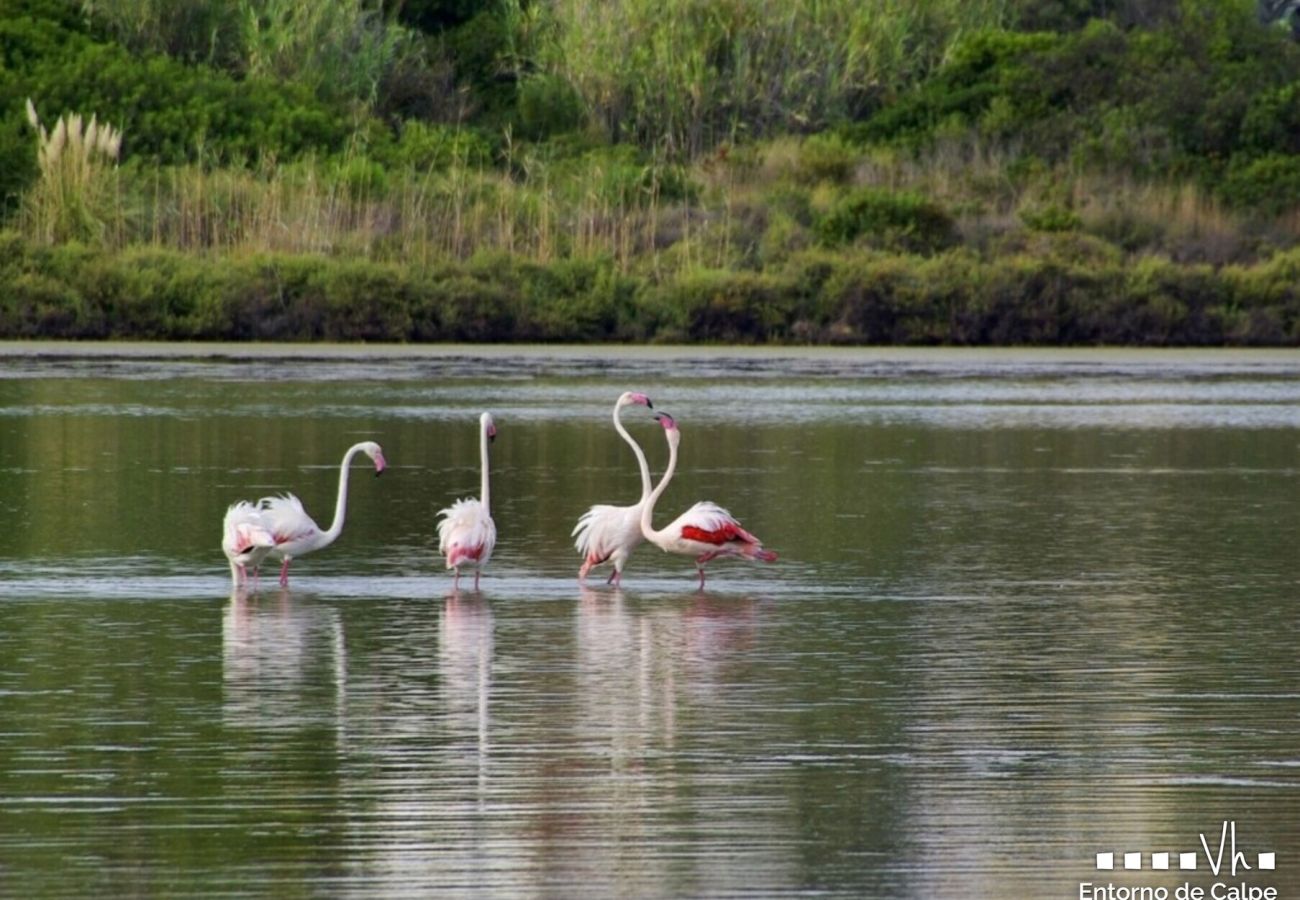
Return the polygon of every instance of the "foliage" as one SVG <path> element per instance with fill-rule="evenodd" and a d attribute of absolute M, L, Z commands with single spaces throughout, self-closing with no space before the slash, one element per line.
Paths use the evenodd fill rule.
<path fill-rule="evenodd" d="M 87 120 L 75 113 L 63 116 L 47 131 L 29 99 L 26 104 L 27 120 L 37 137 L 37 151 L 40 179 L 26 199 L 26 216 L 31 232 L 50 244 L 72 240 L 101 241 L 109 219 L 120 206 L 116 198 L 117 182 L 113 169 L 120 152 L 122 133 L 107 123 L 99 123 L 93 115 Z"/>
<path fill-rule="evenodd" d="M 791 3 L 766 0 L 744 3 L 713 3 L 700 0 L 556 0 L 541 7 L 546 20 L 532 51 L 541 67 L 571 84 L 610 138 L 663 147 L 673 155 L 696 155 L 725 141 L 789 130 L 806 131 L 874 108 L 892 92 L 929 71 L 945 55 L 953 38 L 967 28 L 999 21 L 1004 11 L 1002 0 L 982 0 L 974 3 L 837 0 Z"/>
<path fill-rule="evenodd" d="M 1043 344 L 1300 345 L 1300 252 L 1290 250 L 1252 267 L 1187 266 L 1150 258 L 1133 267 L 1120 259 L 1076 261 L 1069 242 L 1049 241 L 1031 250 L 985 260 L 963 249 L 923 258 L 883 253 L 829 253 L 823 250 L 794 255 L 783 268 L 764 273 L 692 268 L 656 283 L 626 277 L 608 259 L 568 260 L 540 266 L 493 254 L 461 264 L 415 267 L 394 263 L 267 254 L 223 260 L 149 248 L 113 254 L 73 243 L 49 248 L 0 231 L 0 337 L 18 337 L 425 341 L 686 340 L 690 341 L 946 344 Z"/>
<path fill-rule="evenodd" d="M 818 229 L 823 240 L 830 244 L 846 244 L 865 237 L 877 245 L 906 252 L 931 253 L 951 245 L 955 239 L 953 220 L 943 208 L 921 196 L 910 192 L 894 192 L 868 187 L 858 189 L 839 199 L 819 222 Z"/>
<path fill-rule="evenodd" d="M 163 54 L 182 61 L 209 65 L 230 73 L 292 82 L 323 98 L 359 100 L 373 105 L 384 78 L 414 45 L 409 31 L 385 18 L 379 4 L 360 0 L 186 0 L 182 3 L 153 0 L 82 0 L 82 6 L 90 20 L 134 53 Z"/>
<path fill-rule="evenodd" d="M 1300 241 L 1300 50 L 1283 28 L 1262 27 L 1250 0 L 939 0 L 744 0 L 347 0 L 331 4 L 301 0 L 0 0 L 0 221 L 17 231 L 0 234 L 0 335 L 407 340 L 660 340 L 955 343 L 1299 343 L 1294 252 Z M 66 144 L 76 112 L 81 151 L 50 152 L 60 120 Z M 96 151 L 105 124 L 121 134 L 120 154 Z M 44 122 L 44 135 L 26 120 L 28 96 Z"/>

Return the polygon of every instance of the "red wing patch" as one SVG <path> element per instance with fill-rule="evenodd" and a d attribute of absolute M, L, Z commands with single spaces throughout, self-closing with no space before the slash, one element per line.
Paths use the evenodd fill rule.
<path fill-rule="evenodd" d="M 728 523 L 717 529 L 713 530 L 707 530 L 691 525 L 683 525 L 681 534 L 682 538 L 708 544 L 719 545 L 738 540 L 745 541 L 752 541 L 753 539 L 746 531 L 733 523 Z"/>
<path fill-rule="evenodd" d="M 449 563 L 454 566 L 461 561 L 466 560 L 471 560 L 478 561 L 481 557 L 484 549 L 482 545 L 475 545 L 471 546 L 461 545 L 454 545 L 449 554 Z"/>

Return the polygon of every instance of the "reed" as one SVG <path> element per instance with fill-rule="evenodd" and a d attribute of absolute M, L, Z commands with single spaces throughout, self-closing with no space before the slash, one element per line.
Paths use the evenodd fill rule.
<path fill-rule="evenodd" d="M 1030 164 L 1006 146 L 969 141 L 941 143 L 925 155 L 853 147 L 823 138 L 786 137 L 715 154 L 686 167 L 609 148 L 571 157 L 550 155 L 537 147 L 508 146 L 505 165 L 489 166 L 467 150 L 430 164 L 381 168 L 356 147 L 340 158 L 306 158 L 282 163 L 268 157 L 255 163 L 214 168 L 204 164 L 134 169 L 125 177 L 112 165 L 121 137 L 114 129 L 69 116 L 48 133 L 37 121 L 43 177 L 24 205 L 23 229 L 46 244 L 75 238 L 119 249 L 141 245 L 207 255 L 306 254 L 413 264 L 423 268 L 498 254 L 544 266 L 571 259 L 607 259 L 618 272 L 661 280 L 695 268 L 761 270 L 827 239 L 826 222 L 848 195 L 913 197 L 956 224 L 958 238 L 980 255 L 1016 250 L 1018 236 L 1037 231 L 1076 231 L 1102 239 L 1127 254 L 1217 263 L 1246 261 L 1263 225 L 1231 210 L 1192 183 L 1144 181 L 1113 173 Z M 1266 223 L 1270 247 L 1300 244 L 1300 220 L 1285 217 Z"/>
<path fill-rule="evenodd" d="M 866 0 L 753 0 L 719 3 L 708 0 L 557 0 L 545 6 L 549 27 L 540 28 L 530 54 L 544 69 L 565 79 L 578 91 L 595 121 L 613 138 L 662 148 L 675 155 L 691 157 L 710 151 L 721 142 L 767 136 L 782 131 L 806 132 L 880 101 L 942 60 L 955 38 L 966 29 L 992 27 L 1007 16 L 1007 0 Z"/>
<path fill-rule="evenodd" d="M 126 220 L 116 163 L 121 150 L 122 133 L 109 123 L 101 122 L 93 114 L 88 120 L 78 113 L 65 113 L 47 130 L 30 98 L 26 102 L 27 119 L 37 136 L 38 181 L 25 197 L 22 214 L 27 232 L 46 243 L 59 243 L 73 240 L 113 244 L 126 240 Z"/>

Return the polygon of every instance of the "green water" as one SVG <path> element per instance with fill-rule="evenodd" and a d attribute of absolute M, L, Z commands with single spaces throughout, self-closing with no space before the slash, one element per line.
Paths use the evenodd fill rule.
<path fill-rule="evenodd" d="M 204 359 L 192 348 L 60 348 L 0 347 L 0 893 L 7 896 L 240 895 L 1079 897 L 1080 882 L 1174 888 L 1243 882 L 1300 897 L 1300 552 L 1300 361 L 1292 354 L 556 351 L 238 350 Z M 692 562 L 642 545 L 618 589 L 578 585 L 570 529 L 590 503 L 634 501 L 639 479 L 608 418 L 615 397 L 640 389 L 682 426 L 680 473 L 660 504 L 659 525 L 701 498 L 725 505 L 782 557 L 771 567 L 720 559 L 699 593 Z M 255 593 L 233 593 L 218 541 L 227 504 L 289 489 L 328 525 L 343 451 L 358 440 L 380 441 L 391 467 L 379 480 L 357 465 L 342 538 L 295 563 L 287 592 L 266 576 Z M 435 553 L 435 511 L 478 488 L 477 413 L 494 413 L 493 508 L 500 540 L 479 592 L 455 592 Z M 1276 852 L 1276 869 L 1211 873 L 1200 836 L 1216 851 L 1222 822 L 1233 821 L 1245 860 Z M 623 418 L 660 472 L 667 452 L 649 411 L 629 408 Z M 1151 871 L 1149 853 L 1172 852 L 1173 870 Z M 1178 852 L 1197 852 L 1198 870 L 1178 871 Z M 1143 852 L 1142 870 L 1124 871 L 1122 853 Z M 1097 870 L 1098 852 L 1116 853 L 1116 871 Z"/>

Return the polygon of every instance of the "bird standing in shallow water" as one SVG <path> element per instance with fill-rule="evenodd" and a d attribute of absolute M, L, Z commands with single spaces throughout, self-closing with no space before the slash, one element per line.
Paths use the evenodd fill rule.
<path fill-rule="evenodd" d="M 223 520 L 222 549 L 230 564 L 233 585 L 238 588 L 243 587 L 248 581 L 248 570 L 252 570 L 255 579 L 262 561 L 274 546 L 274 539 L 255 504 L 247 501 L 240 501 L 230 506 Z"/>
<path fill-rule="evenodd" d="M 263 498 L 258 502 L 259 510 L 275 541 L 275 545 L 271 553 L 282 558 L 280 585 L 285 588 L 288 584 L 288 569 L 293 558 L 324 548 L 334 542 L 341 534 L 346 514 L 349 467 L 357 453 L 365 453 L 374 463 L 377 477 L 386 469 L 386 462 L 380 444 L 368 441 L 355 444 L 346 451 L 341 464 L 334 518 L 329 529 L 323 532 L 306 512 L 300 500 L 294 494 Z"/>
<path fill-rule="evenodd" d="M 613 411 L 614 428 L 631 447 L 637 459 L 642 483 L 642 493 L 638 503 L 630 506 L 595 504 L 581 516 L 572 533 L 576 538 L 575 545 L 584 560 L 579 572 L 579 583 L 585 582 L 586 576 L 593 567 L 609 562 L 614 566 L 607 583 L 619 586 L 622 572 L 631 553 L 644 539 L 640 527 L 641 509 L 651 493 L 651 479 L 645 454 L 621 423 L 620 412 L 627 405 L 641 405 L 654 409 L 650 399 L 644 394 L 626 391 L 618 398 Z"/>
<path fill-rule="evenodd" d="M 474 589 L 478 590 L 480 573 L 490 559 L 496 540 L 496 528 L 490 513 L 489 445 L 496 437 L 496 428 L 491 415 L 485 411 L 480 417 L 481 485 L 480 497 L 461 499 L 438 512 L 439 553 L 445 557 L 447 568 L 456 570 L 452 589 L 458 588 L 461 566 L 475 567 Z"/>
<path fill-rule="evenodd" d="M 642 507 L 640 525 L 644 538 L 666 551 L 695 557 L 700 579 L 699 588 L 703 589 L 705 581 L 704 564 L 720 556 L 734 556 L 773 563 L 777 558 L 777 554 L 762 547 L 761 541 L 746 530 L 728 511 L 709 501 L 698 502 L 666 527 L 657 531 L 652 526 L 654 507 L 674 474 L 678 459 L 680 432 L 671 416 L 660 413 L 656 417 L 664 428 L 670 456 L 668 465 L 660 481 Z"/>

